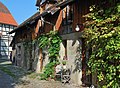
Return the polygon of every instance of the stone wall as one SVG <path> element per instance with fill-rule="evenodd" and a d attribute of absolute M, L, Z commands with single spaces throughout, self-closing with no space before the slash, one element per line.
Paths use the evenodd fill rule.
<path fill-rule="evenodd" d="M 67 69 L 68 67 L 71 71 L 71 81 L 72 83 L 76 83 L 80 85 L 82 85 L 82 40 L 80 38 L 79 39 L 77 35 L 81 36 L 77 33 L 74 33 L 72 34 L 63 35 L 62 38 L 64 36 L 63 40 L 67 40 L 67 61 L 66 59 L 67 65 Z M 61 47 L 60 50 L 60 57 L 61 61 L 62 61 L 65 54 L 65 48 L 62 42 L 60 46 Z"/>
<path fill-rule="evenodd" d="M 27 70 L 32 70 L 38 73 L 40 72 L 40 64 L 41 66 L 40 59 L 40 49 L 37 43 L 33 45 L 30 47 L 25 48 L 24 44 L 22 43 L 18 43 L 15 45 L 15 49 L 13 51 L 14 54 L 12 54 L 13 56 L 11 57 L 15 57 L 15 63 L 14 64 L 23 68 Z M 48 62 L 48 54 L 47 49 L 43 49 L 43 53 L 42 51 L 43 55 L 43 60 L 44 58 L 43 63 L 43 68 Z M 30 48 L 32 49 L 29 49 Z M 30 51 L 31 50 L 33 51 Z"/>
<path fill-rule="evenodd" d="M 68 67 L 71 71 L 71 81 L 72 83 L 76 83 L 80 85 L 82 84 L 82 79 L 81 81 L 82 77 L 82 41 L 80 37 L 78 37 L 79 34 L 79 36 L 82 34 L 80 33 L 74 33 L 72 34 L 73 33 L 65 35 L 64 36 L 63 40 L 66 40 L 67 42 L 67 61 L 66 59 L 67 63 L 67 69 Z M 41 66 L 40 59 L 40 49 L 37 43 L 36 44 L 31 46 L 32 50 L 31 54 L 30 51 L 26 51 L 26 49 L 24 47 L 23 43 L 19 43 L 17 44 L 16 45 L 16 52 L 15 56 L 16 62 L 17 65 L 22 67 L 28 70 L 29 70 L 30 66 L 30 60 L 32 60 L 32 70 L 36 71 L 38 74 L 40 71 L 40 64 Z M 43 49 L 42 51 L 43 57 L 42 55 L 43 61 L 43 70 L 45 66 L 48 62 L 48 53 L 47 49 Z M 60 53 L 59 51 L 60 56 L 59 59 L 61 63 L 63 60 L 64 55 L 65 57 L 65 48 L 62 42 L 60 45 Z"/>

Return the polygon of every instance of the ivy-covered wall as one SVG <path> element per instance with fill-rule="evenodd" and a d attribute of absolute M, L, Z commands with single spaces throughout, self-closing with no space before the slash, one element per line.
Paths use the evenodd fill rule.
<path fill-rule="evenodd" d="M 84 36 L 86 43 L 86 48 L 89 46 L 91 50 L 91 52 L 89 60 L 87 64 L 88 64 L 89 68 L 91 68 L 90 71 L 93 75 L 94 78 L 96 76 L 93 74 L 96 74 L 97 84 L 100 88 L 119 88 L 120 86 L 120 49 L 120 1 L 118 0 L 100 0 L 101 2 L 96 5 L 91 5 L 90 8 L 90 13 L 85 16 L 87 20 L 84 26 L 85 26 Z"/>

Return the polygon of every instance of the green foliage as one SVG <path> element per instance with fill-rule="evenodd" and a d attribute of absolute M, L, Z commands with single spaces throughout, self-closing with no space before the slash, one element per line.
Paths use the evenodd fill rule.
<path fill-rule="evenodd" d="M 38 39 L 39 43 L 39 47 L 42 48 L 47 48 L 48 49 L 49 57 L 49 62 L 45 67 L 44 72 L 41 76 L 41 79 L 45 79 L 50 78 L 48 77 L 54 78 L 54 71 L 55 73 L 54 68 L 59 62 L 58 58 L 59 54 L 60 47 L 61 39 L 58 34 L 58 32 L 54 31 L 49 31 L 51 32 L 44 35 L 41 35 Z"/>
<path fill-rule="evenodd" d="M 120 87 L 120 4 L 119 0 L 101 0 L 101 1 L 98 5 L 94 5 L 90 7 L 90 13 L 84 16 L 89 20 L 84 24 L 85 26 L 85 30 L 83 35 L 83 39 L 84 37 L 86 42 L 86 47 L 90 47 L 92 50 L 91 55 L 89 60 L 88 65 L 93 73 L 97 73 L 97 77 L 99 82 L 97 83 L 102 85 L 101 86 L 101 87 L 106 88 L 116 88 Z"/>
<path fill-rule="evenodd" d="M 40 40 L 39 45 L 40 48 L 47 47 L 45 46 L 49 43 L 48 36 L 46 35 L 41 35 L 38 39 L 39 42 Z"/>
<path fill-rule="evenodd" d="M 52 77 L 50 78 L 54 78 L 54 69 L 55 71 L 54 66 L 57 64 L 54 62 L 50 62 L 52 63 L 48 63 L 45 67 L 44 72 L 45 73 L 41 74 L 41 79 L 43 80 L 47 80 L 47 78 Z"/>

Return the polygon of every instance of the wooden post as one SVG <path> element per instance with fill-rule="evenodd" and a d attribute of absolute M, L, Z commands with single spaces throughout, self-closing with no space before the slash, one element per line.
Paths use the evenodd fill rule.
<path fill-rule="evenodd" d="M 36 37 L 39 31 L 39 27 L 41 26 L 41 20 L 39 19 L 36 26 L 35 31 L 35 37 Z"/>

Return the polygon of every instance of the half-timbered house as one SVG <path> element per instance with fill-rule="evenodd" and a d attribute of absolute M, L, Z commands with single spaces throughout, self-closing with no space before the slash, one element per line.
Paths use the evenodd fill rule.
<path fill-rule="evenodd" d="M 59 56 L 60 61 L 65 60 L 66 60 L 67 64 L 67 67 L 71 69 L 71 82 L 74 83 L 81 85 L 86 84 L 90 85 L 92 82 L 94 85 L 94 80 L 91 79 L 91 76 L 87 76 L 86 73 L 86 66 L 87 60 L 89 57 L 89 52 L 85 52 L 86 48 L 85 50 L 84 40 L 82 37 L 82 32 L 84 29 L 83 23 L 87 20 L 82 16 L 84 15 L 88 13 L 89 13 L 89 6 L 96 2 L 93 1 L 95 0 L 87 1 L 89 0 L 37 0 L 36 4 L 38 11 L 37 13 L 36 13 L 21 24 L 14 30 L 9 33 L 16 33 L 14 37 L 12 44 L 11 42 L 11 46 L 13 46 L 16 51 L 15 58 L 15 63 L 18 65 L 28 69 L 34 70 L 38 72 L 42 71 L 42 66 L 43 68 L 46 64 L 48 60 L 48 54 L 47 50 L 41 50 L 38 45 L 39 44 L 32 44 L 32 42 L 32 41 L 40 35 L 43 34 L 50 32 L 50 30 L 57 30 L 62 38 L 62 42 L 60 45 L 60 53 L 59 51 L 60 57 Z M 25 41 L 31 43 L 31 45 L 29 44 L 30 46 L 25 45 L 30 48 L 27 51 L 25 47 L 24 48 L 24 43 Z M 24 55 L 27 54 L 27 56 Z"/>

